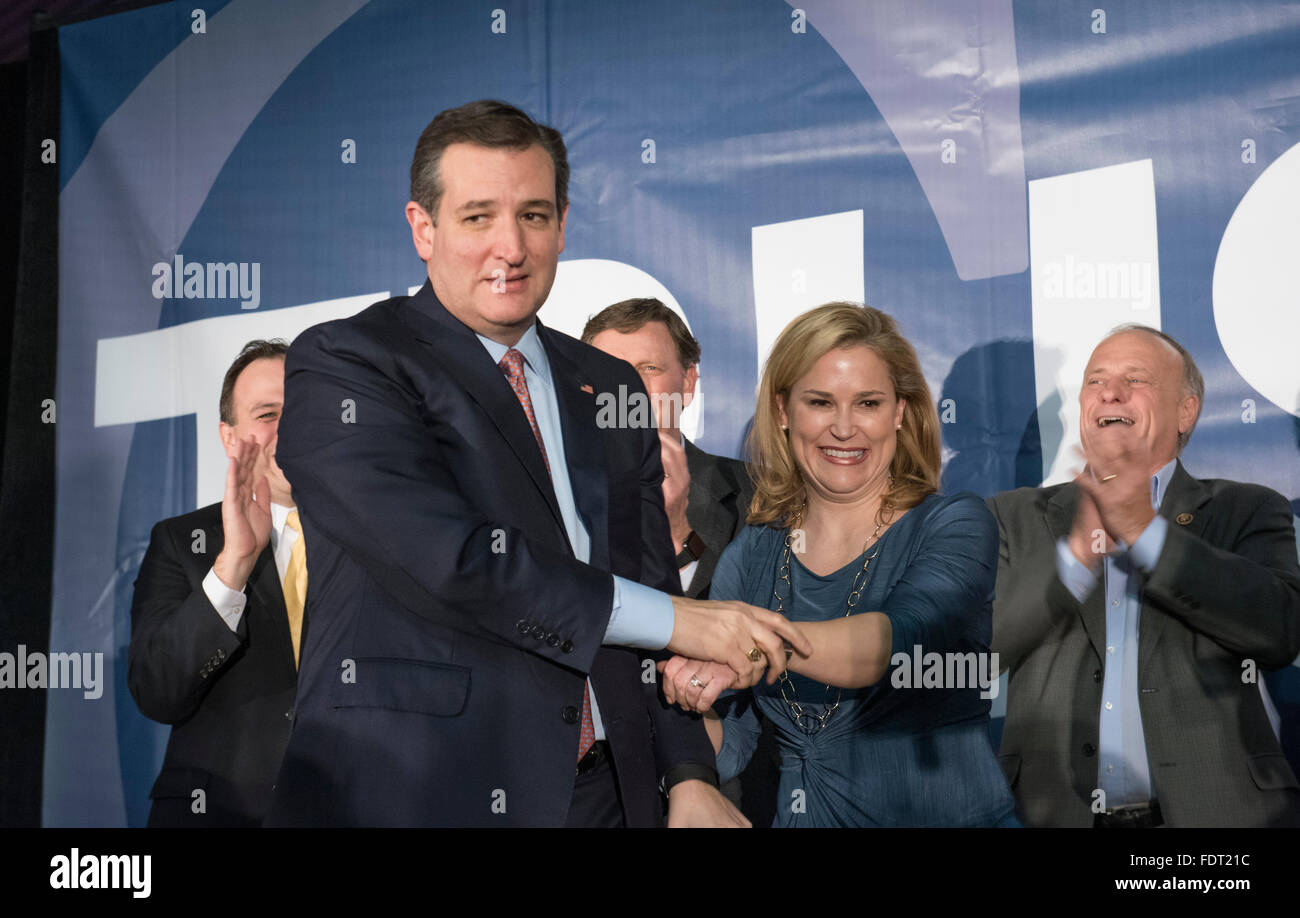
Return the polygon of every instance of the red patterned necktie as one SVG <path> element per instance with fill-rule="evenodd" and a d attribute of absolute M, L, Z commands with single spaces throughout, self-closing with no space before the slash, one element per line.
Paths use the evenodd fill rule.
<path fill-rule="evenodd" d="M 511 347 L 497 364 L 505 375 L 522 407 L 536 440 L 549 474 L 550 468 L 545 446 L 537 423 L 523 371 L 524 361 L 522 353 Z M 584 685 L 584 693 L 579 745 L 577 759 L 580 761 L 595 741 L 594 724 L 591 711 L 589 685 Z"/>

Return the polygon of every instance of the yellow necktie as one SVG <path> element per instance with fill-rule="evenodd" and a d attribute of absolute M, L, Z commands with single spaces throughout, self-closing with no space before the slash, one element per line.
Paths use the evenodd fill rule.
<path fill-rule="evenodd" d="M 288 617 L 295 661 L 298 665 L 302 622 L 307 588 L 307 573 L 305 557 L 305 543 L 300 523 L 298 510 L 290 510 L 285 524 L 297 533 L 298 537 L 292 547 L 283 585 L 283 591 Z"/>

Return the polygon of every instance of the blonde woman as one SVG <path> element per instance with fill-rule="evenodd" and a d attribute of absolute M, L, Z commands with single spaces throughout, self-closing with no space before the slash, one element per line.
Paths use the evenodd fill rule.
<path fill-rule="evenodd" d="M 1013 801 L 987 735 L 989 700 L 980 679 L 997 680 L 997 668 L 988 657 L 998 540 L 996 524 L 981 499 L 971 494 L 939 496 L 940 452 L 937 414 L 916 356 L 892 318 L 875 309 L 834 302 L 799 316 L 782 332 L 765 366 L 750 443 L 756 489 L 745 531 L 725 550 L 714 576 L 712 598 L 741 600 L 779 612 L 797 624 L 813 646 L 812 654 L 790 654 L 789 676 L 723 697 L 708 720 L 723 781 L 746 767 L 764 719 L 774 726 L 782 760 L 775 826 L 865 826 L 1014 825 Z M 730 683 L 730 669 L 676 657 L 663 668 L 665 693 L 686 708 L 707 709 Z M 933 660 L 954 660 L 935 675 Z M 931 676 L 915 680 L 925 663 Z"/>

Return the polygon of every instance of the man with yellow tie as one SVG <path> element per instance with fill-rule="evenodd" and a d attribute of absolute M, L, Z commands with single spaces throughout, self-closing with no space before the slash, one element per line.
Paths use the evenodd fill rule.
<path fill-rule="evenodd" d="M 151 793 L 150 826 L 256 826 L 262 821 L 292 724 L 307 577 L 302 529 L 289 485 L 274 458 L 283 399 L 285 341 L 254 340 L 246 344 L 226 374 L 221 392 L 219 433 L 230 461 L 223 501 L 156 524 L 135 585 L 128 679 L 131 694 L 146 717 L 173 725 L 161 771 Z"/>

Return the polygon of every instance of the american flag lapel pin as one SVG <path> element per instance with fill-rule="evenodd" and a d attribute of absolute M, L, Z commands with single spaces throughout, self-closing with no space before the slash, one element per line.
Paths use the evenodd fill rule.
<path fill-rule="evenodd" d="M 580 386 L 580 390 L 585 393 L 594 395 L 593 385 L 589 384 L 584 384 Z"/>

